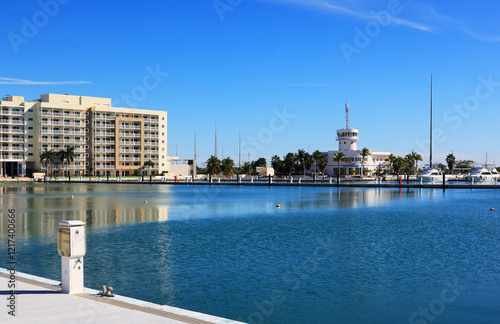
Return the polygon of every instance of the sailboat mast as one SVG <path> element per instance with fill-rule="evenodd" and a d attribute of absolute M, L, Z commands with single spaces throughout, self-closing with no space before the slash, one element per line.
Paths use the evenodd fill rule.
<path fill-rule="evenodd" d="M 433 89 L 432 91 L 433 86 L 432 82 L 432 73 L 431 75 L 431 88 L 430 107 L 430 158 L 429 167 L 432 168 L 432 156 L 433 134 L 433 117 L 432 119 L 433 111 Z"/>

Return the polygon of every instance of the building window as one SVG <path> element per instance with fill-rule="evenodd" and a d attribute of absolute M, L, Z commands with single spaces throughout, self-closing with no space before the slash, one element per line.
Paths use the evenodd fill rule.
<path fill-rule="evenodd" d="M 162 148 L 162 151 L 164 151 L 164 148 Z"/>
<path fill-rule="evenodd" d="M 162 163 L 162 168 L 164 165 L 164 163 Z"/>
<path fill-rule="evenodd" d="M 31 109 L 28 109 L 28 112 L 33 112 L 33 108 L 29 108 Z"/>
<path fill-rule="evenodd" d="M 28 139 L 32 139 L 34 137 L 32 135 L 28 135 Z"/>
<path fill-rule="evenodd" d="M 28 153 L 28 156 L 33 156 L 33 153 Z"/>
<path fill-rule="evenodd" d="M 164 144 L 164 140 L 162 140 L 162 144 Z"/>
<path fill-rule="evenodd" d="M 164 128 L 165 125 L 162 124 L 162 128 Z"/>
<path fill-rule="evenodd" d="M 30 126 L 29 125 L 28 130 L 33 130 L 33 128 L 34 127 Z"/>
<path fill-rule="evenodd" d="M 33 147 L 33 144 L 28 144 L 28 147 Z"/>
<path fill-rule="evenodd" d="M 162 117 L 162 120 L 164 120 L 164 117 Z"/>
<path fill-rule="evenodd" d="M 28 118 L 28 121 L 33 121 L 33 118 L 29 117 L 31 118 Z"/>
<path fill-rule="evenodd" d="M 164 133 L 162 131 L 162 136 L 164 136 Z"/>
<path fill-rule="evenodd" d="M 89 146 L 87 145 L 85 145 L 85 149 L 89 149 Z"/>
<path fill-rule="evenodd" d="M 87 137 L 84 139 L 87 141 L 90 139 Z"/>

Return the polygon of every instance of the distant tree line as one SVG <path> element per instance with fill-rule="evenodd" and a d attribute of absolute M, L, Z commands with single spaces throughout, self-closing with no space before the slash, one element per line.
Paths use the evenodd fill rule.
<path fill-rule="evenodd" d="M 324 173 L 328 165 L 328 158 L 326 154 L 317 150 L 311 155 L 303 149 L 300 149 L 295 153 L 290 152 L 281 157 L 277 155 L 271 156 L 271 166 L 274 170 L 276 175 L 299 175 L 312 174 L 313 172 Z M 254 161 L 244 163 L 241 167 L 237 167 L 232 159 L 228 157 L 221 160 L 212 155 L 205 163 L 205 167 L 197 167 L 197 174 L 220 174 L 227 175 L 241 174 L 256 175 L 256 167 L 266 167 L 267 163 L 265 158 L 261 157 Z M 417 174 L 421 171 L 418 168 L 418 162 L 423 160 L 421 155 L 413 150 L 403 157 L 390 154 L 383 164 L 379 166 L 374 170 L 375 174 L 380 175 L 385 173 L 398 174 Z M 446 165 L 442 164 L 438 164 L 438 168 L 444 171 L 448 169 L 451 174 L 456 169 L 472 169 L 474 164 L 472 160 L 457 160 L 452 153 L 446 156 Z M 357 152 L 361 158 L 361 173 L 365 174 L 372 171 L 364 168 L 366 161 L 366 157 L 371 155 L 371 150 L 364 148 Z M 347 157 L 341 152 L 336 152 L 333 157 L 333 161 L 337 163 L 337 173 L 340 174 L 340 163 L 350 163 L 351 159 Z"/>

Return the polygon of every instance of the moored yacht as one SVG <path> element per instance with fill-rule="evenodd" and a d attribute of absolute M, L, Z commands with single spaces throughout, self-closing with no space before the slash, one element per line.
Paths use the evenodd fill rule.
<path fill-rule="evenodd" d="M 417 179 L 418 181 L 427 182 L 437 182 L 441 181 L 442 183 L 442 173 L 440 169 L 434 168 L 425 168 L 420 175 L 417 175 Z"/>
<path fill-rule="evenodd" d="M 466 177 L 467 181 L 471 181 L 473 180 L 477 182 L 482 181 L 496 181 L 500 176 L 497 171 L 493 172 L 492 170 L 485 168 L 474 168 L 468 176 Z"/>

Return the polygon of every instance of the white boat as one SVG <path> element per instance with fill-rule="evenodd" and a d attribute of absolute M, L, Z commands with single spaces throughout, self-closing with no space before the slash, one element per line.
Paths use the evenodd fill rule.
<path fill-rule="evenodd" d="M 418 181 L 427 182 L 442 182 L 443 178 L 441 170 L 440 170 L 436 168 L 427 168 L 423 170 L 421 174 L 417 175 L 417 179 Z"/>
<path fill-rule="evenodd" d="M 497 171 L 493 172 L 492 170 L 485 168 L 474 168 L 468 176 L 466 177 L 467 181 L 471 181 L 474 180 L 475 182 L 492 181 L 496 181 L 500 176 Z"/>

